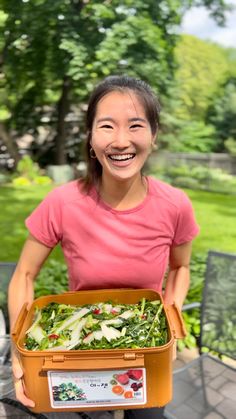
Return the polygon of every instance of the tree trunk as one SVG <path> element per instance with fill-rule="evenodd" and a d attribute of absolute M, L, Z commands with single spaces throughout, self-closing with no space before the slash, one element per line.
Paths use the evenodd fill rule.
<path fill-rule="evenodd" d="M 8 132 L 6 128 L 2 122 L 0 122 L 0 137 L 7 149 L 7 150 L 11 157 L 12 158 L 14 159 L 14 163 L 13 167 L 15 168 L 17 164 L 20 159 L 20 155 L 18 149 L 18 148 L 14 141 Z"/>
<path fill-rule="evenodd" d="M 89 0 L 72 0 L 72 5 L 74 8 L 77 14 L 81 14 L 80 13 L 85 5 L 89 3 Z"/>
<path fill-rule="evenodd" d="M 69 100 L 69 93 L 71 84 L 69 78 L 66 76 L 63 81 L 62 90 L 61 96 L 58 102 L 57 109 L 57 131 L 55 139 L 55 165 L 61 165 L 66 164 L 65 144 L 66 142 L 66 123 L 65 119 L 67 114 L 68 114 L 70 105 Z"/>

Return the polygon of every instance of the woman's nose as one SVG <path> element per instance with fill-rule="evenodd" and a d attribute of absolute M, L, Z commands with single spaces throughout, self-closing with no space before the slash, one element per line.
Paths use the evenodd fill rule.
<path fill-rule="evenodd" d="M 113 147 L 124 148 L 128 147 L 130 144 L 130 137 L 128 132 L 127 131 L 127 130 L 120 129 L 119 131 L 118 129 L 114 136 Z"/>

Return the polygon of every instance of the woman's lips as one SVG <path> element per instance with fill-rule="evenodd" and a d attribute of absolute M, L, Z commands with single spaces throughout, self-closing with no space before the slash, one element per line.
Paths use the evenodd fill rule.
<path fill-rule="evenodd" d="M 127 153 L 121 154 L 115 153 L 117 154 L 108 154 L 108 158 L 110 162 L 112 162 L 113 165 L 120 167 L 125 167 L 129 165 L 131 163 L 135 156 L 135 153 Z"/>
<path fill-rule="evenodd" d="M 125 154 L 109 154 L 108 156 L 111 160 L 120 161 L 129 160 L 134 158 L 135 154 L 133 153 L 127 153 Z"/>

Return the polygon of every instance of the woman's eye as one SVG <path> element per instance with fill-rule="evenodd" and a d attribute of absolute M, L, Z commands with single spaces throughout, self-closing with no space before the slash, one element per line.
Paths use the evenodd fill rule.
<path fill-rule="evenodd" d="M 103 124 L 105 125 L 100 126 L 100 128 L 111 129 L 112 129 L 112 126 L 107 124 Z"/>
<path fill-rule="evenodd" d="M 130 128 L 134 129 L 137 128 L 142 128 L 142 125 L 138 124 L 133 124 Z"/>

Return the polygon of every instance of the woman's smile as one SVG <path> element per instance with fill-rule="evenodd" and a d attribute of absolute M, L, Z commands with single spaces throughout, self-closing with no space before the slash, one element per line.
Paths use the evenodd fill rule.
<path fill-rule="evenodd" d="M 93 125 L 91 145 L 103 169 L 102 176 L 108 178 L 113 177 L 119 180 L 129 180 L 137 176 L 140 176 L 141 170 L 151 150 L 154 139 L 149 122 L 148 122 L 143 105 L 138 96 L 131 92 L 119 92 L 115 91 L 108 94 L 102 98 L 98 104 L 95 120 Z"/>
<path fill-rule="evenodd" d="M 108 154 L 107 156 L 111 164 L 116 167 L 126 167 L 130 165 L 133 161 L 136 155 L 135 153 L 125 153 L 121 154 L 119 153 L 115 153 L 113 154 Z"/>

